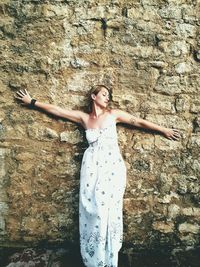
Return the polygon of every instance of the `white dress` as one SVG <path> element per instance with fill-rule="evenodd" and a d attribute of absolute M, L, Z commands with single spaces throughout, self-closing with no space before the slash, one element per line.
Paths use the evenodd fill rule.
<path fill-rule="evenodd" d="M 123 207 L 123 199 L 126 183 L 126 167 L 118 146 L 115 116 L 109 113 L 106 118 L 105 123 L 105 127 L 100 129 L 86 129 L 86 136 L 89 146 L 84 153 L 81 166 L 80 179 L 79 215 L 80 248 L 83 261 L 86 267 L 117 267 L 118 257 L 118 253 L 122 245 L 123 227 L 122 209 Z"/>

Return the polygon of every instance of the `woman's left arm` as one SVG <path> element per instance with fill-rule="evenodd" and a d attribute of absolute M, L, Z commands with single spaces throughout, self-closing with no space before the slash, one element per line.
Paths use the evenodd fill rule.
<path fill-rule="evenodd" d="M 112 112 L 116 117 L 116 122 L 120 122 L 125 123 L 141 128 L 148 129 L 160 132 L 162 134 L 167 138 L 171 140 L 177 140 L 181 137 L 180 132 L 179 130 L 175 129 L 167 128 L 156 124 L 144 119 L 138 118 L 132 115 L 127 112 L 121 110 L 115 109 L 113 109 Z"/>

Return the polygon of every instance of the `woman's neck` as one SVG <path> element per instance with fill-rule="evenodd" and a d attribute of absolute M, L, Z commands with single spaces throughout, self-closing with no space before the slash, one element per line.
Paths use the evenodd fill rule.
<path fill-rule="evenodd" d="M 92 111 L 90 114 L 91 118 L 95 119 L 101 116 L 107 112 L 107 109 L 106 108 L 104 109 L 98 107 L 94 107 L 94 105 Z"/>

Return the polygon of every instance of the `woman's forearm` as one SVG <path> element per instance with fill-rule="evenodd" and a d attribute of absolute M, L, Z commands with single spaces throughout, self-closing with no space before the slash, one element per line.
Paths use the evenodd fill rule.
<path fill-rule="evenodd" d="M 29 94 L 26 89 L 23 91 L 21 90 L 17 91 L 16 99 L 18 99 L 22 101 L 23 103 L 23 105 L 34 106 L 54 115 L 57 115 L 55 116 L 66 118 L 70 120 L 79 123 L 83 124 L 82 123 L 84 119 L 83 119 L 86 115 L 85 113 L 78 110 L 67 110 L 52 104 L 49 104 L 43 103 L 37 100 L 32 98 Z"/>
<path fill-rule="evenodd" d="M 32 98 L 29 94 L 25 88 L 25 91 L 19 90 L 17 93 L 17 94 L 16 98 L 21 100 L 22 102 L 23 100 L 24 105 L 32 105 L 32 101 L 34 100 L 34 106 L 39 108 L 47 112 L 55 115 L 60 116 L 62 109 L 61 108 L 56 106 L 57 105 L 48 104 L 40 102 L 39 101 Z"/>
<path fill-rule="evenodd" d="M 177 129 L 172 129 L 161 126 L 159 126 L 159 125 L 143 119 L 138 119 L 137 121 L 137 125 L 142 128 L 148 129 L 160 132 L 161 133 L 167 138 L 171 140 L 179 140 L 179 139 L 181 136 L 180 131 Z"/>
<path fill-rule="evenodd" d="M 45 111 L 54 115 L 55 115 L 59 116 L 60 114 L 60 109 L 62 109 L 57 106 L 52 104 L 50 104 L 39 102 L 38 99 L 35 103 L 35 107 L 37 107 Z"/>
<path fill-rule="evenodd" d="M 166 129 L 166 127 L 160 126 L 147 120 L 144 120 L 142 118 L 140 124 L 142 128 L 148 129 L 156 131 L 163 133 Z"/>

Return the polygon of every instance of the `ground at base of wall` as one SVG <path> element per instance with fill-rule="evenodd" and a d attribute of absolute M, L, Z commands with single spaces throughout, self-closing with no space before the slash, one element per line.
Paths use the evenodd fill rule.
<path fill-rule="evenodd" d="M 80 255 L 77 251 L 71 251 L 70 249 L 62 248 L 26 248 L 22 249 L 6 248 L 0 248 L 0 267 L 84 267 L 81 260 Z M 200 257 L 200 249 L 198 248 L 182 252 L 178 250 L 174 253 L 171 254 L 156 250 L 154 251 L 149 251 L 137 252 L 129 253 L 128 255 L 120 253 L 119 256 L 119 267 L 155 267 L 159 266 L 166 267 L 199 267 Z"/>

